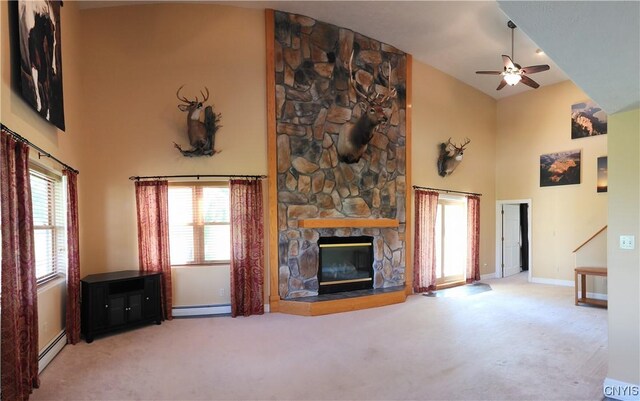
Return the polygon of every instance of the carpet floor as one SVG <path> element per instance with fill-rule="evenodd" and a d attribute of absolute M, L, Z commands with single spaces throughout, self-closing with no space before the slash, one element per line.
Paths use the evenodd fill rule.
<path fill-rule="evenodd" d="M 428 297 L 462 297 L 469 296 L 481 293 L 487 291 L 491 291 L 491 286 L 488 284 L 479 282 L 475 282 L 477 283 L 468 284 L 450 288 L 434 291 L 427 293 L 422 294 Z"/>
<path fill-rule="evenodd" d="M 274 313 L 246 318 L 219 317 L 179 319 L 98 338 L 91 344 L 82 342 L 74 346 L 66 346 L 41 375 L 41 385 L 32 395 L 31 400 L 464 400 L 602 400 L 602 386 L 607 370 L 607 313 L 605 309 L 573 305 L 573 288 L 528 283 L 524 273 L 505 279 L 487 281 L 493 290 L 464 297 L 436 297 L 410 296 L 404 304 L 318 317 L 303 317 Z"/>

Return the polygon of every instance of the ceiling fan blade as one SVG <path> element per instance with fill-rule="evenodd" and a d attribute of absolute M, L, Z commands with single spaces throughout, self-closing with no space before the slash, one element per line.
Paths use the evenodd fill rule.
<path fill-rule="evenodd" d="M 537 82 L 533 81 L 533 80 L 525 75 L 522 75 L 521 77 L 521 81 L 522 83 L 535 89 L 536 89 L 540 86 Z"/>
<path fill-rule="evenodd" d="M 549 65 L 536 65 L 534 66 L 530 66 L 522 68 L 522 72 L 526 74 L 531 74 L 546 71 L 550 69 Z"/>
<path fill-rule="evenodd" d="M 500 90 L 507 85 L 507 83 L 505 79 L 502 79 L 499 85 L 496 90 Z"/>
<path fill-rule="evenodd" d="M 503 63 L 505 68 L 508 69 L 515 69 L 515 66 L 511 59 L 508 55 L 502 55 Z"/>
<path fill-rule="evenodd" d="M 502 71 L 476 71 L 476 74 L 483 74 L 494 75 L 498 75 L 502 74 Z"/>

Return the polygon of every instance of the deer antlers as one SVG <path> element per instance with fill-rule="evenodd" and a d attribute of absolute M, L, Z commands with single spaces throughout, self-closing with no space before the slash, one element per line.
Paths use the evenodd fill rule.
<path fill-rule="evenodd" d="M 471 142 L 469 138 L 465 138 L 465 142 L 459 146 L 458 146 L 454 143 L 451 142 L 451 138 L 449 138 L 446 145 L 447 146 L 451 145 L 457 152 L 461 152 L 464 151 L 465 147 Z"/>
<path fill-rule="evenodd" d="M 185 96 L 181 96 L 180 94 L 180 90 L 185 86 L 183 84 L 177 91 L 176 95 L 179 100 L 187 104 L 195 103 L 199 103 L 197 95 L 195 99 L 196 100 L 192 101 L 188 100 Z M 206 102 L 208 100 L 209 96 L 209 91 L 207 87 L 205 87 L 206 95 L 200 89 L 200 92 L 203 97 L 202 103 Z"/>
<path fill-rule="evenodd" d="M 396 88 L 391 89 L 391 64 L 392 63 L 388 62 L 388 73 L 387 78 L 388 84 L 387 93 L 383 94 L 376 92 L 374 87 L 373 93 L 369 94 L 366 94 L 359 90 L 357 86 L 357 82 L 354 80 L 354 76 L 352 66 L 354 55 L 353 49 L 349 61 L 349 81 L 354 90 L 356 94 L 363 98 L 369 104 L 375 104 L 380 106 L 396 96 L 397 92 Z"/>

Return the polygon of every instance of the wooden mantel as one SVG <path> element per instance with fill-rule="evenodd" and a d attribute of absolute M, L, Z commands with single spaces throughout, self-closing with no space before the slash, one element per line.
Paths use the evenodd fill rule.
<path fill-rule="evenodd" d="M 399 220 L 395 219 L 381 218 L 370 219 L 360 218 L 355 219 L 306 219 L 298 220 L 298 228 L 341 228 L 345 227 L 354 228 L 361 228 L 365 227 L 372 228 L 378 228 L 399 227 Z"/>

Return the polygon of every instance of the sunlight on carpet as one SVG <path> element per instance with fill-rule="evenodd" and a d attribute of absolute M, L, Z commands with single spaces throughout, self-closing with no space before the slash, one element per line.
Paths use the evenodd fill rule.
<path fill-rule="evenodd" d="M 477 294 L 488 291 L 491 291 L 492 289 L 490 285 L 482 283 L 474 283 L 461 286 L 449 288 L 428 293 L 423 294 L 424 296 L 431 297 L 464 297 Z"/>

